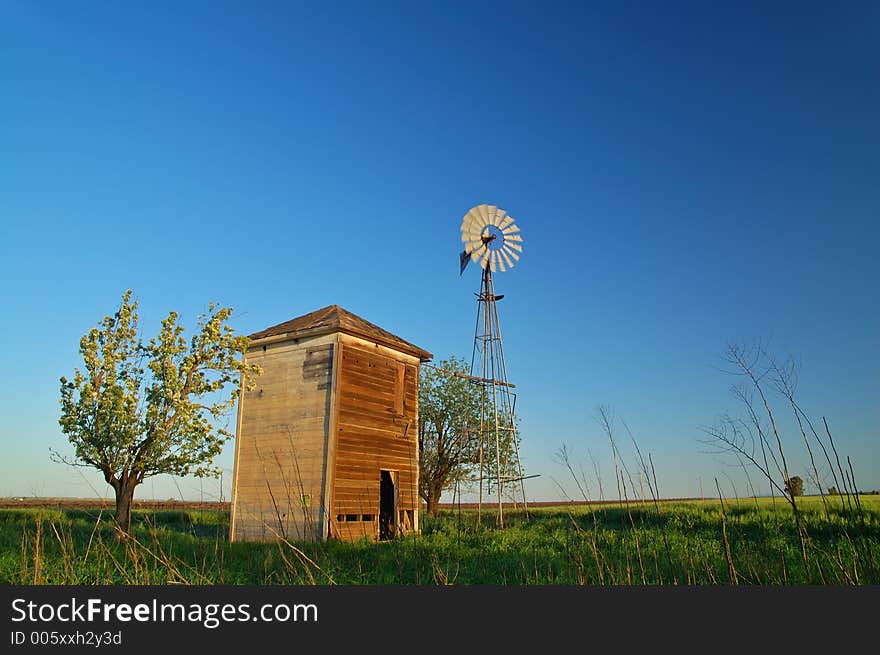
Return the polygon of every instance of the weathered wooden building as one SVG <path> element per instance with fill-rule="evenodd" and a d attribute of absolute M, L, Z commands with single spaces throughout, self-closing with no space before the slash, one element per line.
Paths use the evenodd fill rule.
<path fill-rule="evenodd" d="M 263 367 L 254 389 L 241 395 L 238 411 L 230 533 L 231 540 L 270 540 L 280 537 L 311 540 L 372 538 L 382 539 L 419 528 L 418 469 L 418 387 L 420 364 L 432 357 L 430 353 L 334 304 L 251 335 L 247 361 Z"/>

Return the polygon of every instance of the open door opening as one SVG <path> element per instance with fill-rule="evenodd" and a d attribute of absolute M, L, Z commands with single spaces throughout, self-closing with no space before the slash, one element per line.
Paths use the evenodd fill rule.
<path fill-rule="evenodd" d="M 394 537 L 396 533 L 397 500 L 396 485 L 396 479 L 397 475 L 395 471 L 381 470 L 380 491 L 379 534 L 379 540 L 386 540 Z"/>

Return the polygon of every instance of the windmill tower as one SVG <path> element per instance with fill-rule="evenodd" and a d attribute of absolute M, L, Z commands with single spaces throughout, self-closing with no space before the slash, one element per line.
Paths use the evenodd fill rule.
<path fill-rule="evenodd" d="M 471 208 L 464 217 L 461 226 L 461 237 L 465 247 L 460 259 L 462 273 L 471 259 L 482 268 L 480 290 L 477 296 L 477 315 L 470 374 L 483 385 L 485 402 L 481 403 L 478 456 L 479 474 L 478 518 L 482 508 L 484 483 L 497 493 L 497 524 L 503 528 L 503 497 L 506 489 L 511 490 L 515 499 L 518 485 L 524 508 L 528 510 L 519 451 L 515 415 L 515 386 L 508 381 L 497 304 L 504 296 L 495 294 L 493 274 L 512 268 L 522 252 L 522 235 L 513 218 L 497 206 L 483 204 Z"/>

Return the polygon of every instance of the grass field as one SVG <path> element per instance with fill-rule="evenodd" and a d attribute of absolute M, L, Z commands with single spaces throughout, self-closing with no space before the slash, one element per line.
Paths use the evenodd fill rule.
<path fill-rule="evenodd" d="M 533 509 L 530 516 L 509 511 L 505 530 L 493 529 L 494 515 L 484 513 L 481 526 L 472 511 L 445 511 L 435 518 L 424 517 L 422 534 L 381 543 L 227 543 L 228 514 L 217 510 L 136 511 L 133 539 L 122 543 L 114 537 L 109 513 L 93 509 L 0 509 L 0 584 L 419 584 L 587 584 L 592 585 L 669 584 L 880 584 L 880 496 L 861 496 L 861 509 L 845 507 L 840 497 L 830 499 L 827 511 L 820 498 L 801 498 L 806 535 L 800 540 L 788 505 L 780 499 L 751 499 L 704 501 L 596 505 Z"/>

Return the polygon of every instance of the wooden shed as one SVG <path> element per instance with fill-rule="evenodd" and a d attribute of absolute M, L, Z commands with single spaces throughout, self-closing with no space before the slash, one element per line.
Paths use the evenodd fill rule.
<path fill-rule="evenodd" d="M 329 538 L 352 540 L 366 537 L 377 540 L 419 529 L 418 465 L 418 384 L 421 363 L 433 357 L 430 353 L 334 304 L 250 335 L 251 344 L 245 358 L 263 369 L 254 389 L 241 395 L 238 410 L 230 533 L 231 541 L 287 539 L 323 540 Z"/>

